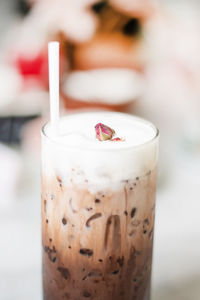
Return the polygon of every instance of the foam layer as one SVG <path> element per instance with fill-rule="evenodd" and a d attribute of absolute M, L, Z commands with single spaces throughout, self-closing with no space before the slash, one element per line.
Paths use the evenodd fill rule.
<path fill-rule="evenodd" d="M 55 138 L 51 138 L 51 129 L 49 124 L 46 125 L 42 137 L 42 151 L 43 173 L 49 176 L 59 176 L 65 184 L 72 182 L 79 184 L 98 185 L 99 189 L 106 186 L 112 187 L 125 180 L 133 179 L 137 176 L 140 176 L 155 168 L 157 162 L 158 144 L 158 139 L 154 139 L 157 133 L 156 128 L 150 123 L 141 119 L 125 114 L 110 112 L 91 112 L 72 115 L 60 119 L 60 136 Z M 109 141 L 101 142 L 96 139 L 94 126 L 100 122 L 114 129 L 117 137 L 125 138 L 123 142 L 113 142 Z"/>

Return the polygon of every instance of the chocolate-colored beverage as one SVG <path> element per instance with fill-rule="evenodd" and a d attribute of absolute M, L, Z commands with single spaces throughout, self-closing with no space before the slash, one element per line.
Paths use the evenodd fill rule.
<path fill-rule="evenodd" d="M 158 151 L 158 133 L 156 129 L 151 123 L 135 117 L 119 113 L 103 112 L 96 113 L 82 113 L 65 117 L 60 120 L 60 133 L 58 137 L 51 137 L 51 129 L 49 123 L 43 128 L 42 137 L 42 232 L 43 254 L 43 300 L 58 300 L 65 299 L 78 300 L 82 299 L 105 300 L 150 300 L 150 292 L 151 270 L 156 183 L 156 170 Z M 115 130 L 115 136 L 106 141 L 98 140 L 95 136 L 95 125 L 100 122 L 107 125 Z M 99 133 L 104 139 L 105 135 L 104 129 Z"/>

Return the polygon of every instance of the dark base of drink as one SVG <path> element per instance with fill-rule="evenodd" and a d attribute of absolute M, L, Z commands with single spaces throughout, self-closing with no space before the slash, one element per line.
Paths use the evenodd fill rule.
<path fill-rule="evenodd" d="M 104 266 L 97 268 L 97 264 L 94 268 L 91 263 L 82 265 L 80 269 L 75 265 L 69 268 L 69 263 L 65 266 L 55 262 L 52 254 L 50 262 L 47 261 L 46 253 L 44 253 L 43 280 L 43 300 L 60 300 L 64 299 L 73 300 L 87 299 L 100 300 L 150 300 L 150 288 L 151 266 L 151 254 L 142 268 L 134 271 L 134 266 L 136 265 L 137 257 L 140 255 L 134 248 L 125 266 L 122 264 L 124 263 L 123 258 L 109 257 Z M 75 274 L 74 278 L 72 277 L 71 273 Z M 99 262 L 101 265 L 103 262 Z"/>

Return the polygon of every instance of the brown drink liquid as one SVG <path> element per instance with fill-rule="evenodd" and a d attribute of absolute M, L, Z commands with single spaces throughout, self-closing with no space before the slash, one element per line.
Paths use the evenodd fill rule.
<path fill-rule="evenodd" d="M 153 141 L 154 146 L 150 146 L 145 155 L 149 152 L 155 152 L 152 157 L 156 160 L 147 166 L 152 166 L 146 170 L 140 174 L 127 178 L 126 169 L 124 169 L 124 178 L 122 168 L 118 170 L 120 180 L 113 183 L 115 187 L 100 183 L 92 183 L 92 189 L 86 172 L 82 168 L 71 167 L 69 181 L 52 162 L 55 158 L 46 159 L 42 172 L 42 235 L 43 257 L 43 300 L 58 300 L 65 299 L 78 300 L 82 299 L 105 300 L 150 300 L 150 292 L 151 268 L 154 221 L 156 181 L 156 164 L 157 142 Z M 50 162 L 54 168 L 50 172 L 46 172 L 46 166 Z M 47 142 L 48 137 L 43 137 L 43 145 Z M 65 170 L 65 161 L 61 167 Z M 46 148 L 51 147 L 52 140 Z M 47 150 L 43 150 L 43 156 Z M 58 146 L 64 148 L 63 144 Z M 76 182 L 78 177 L 80 182 Z M 59 151 L 57 147 L 57 156 Z M 64 150 L 60 157 L 64 154 Z"/>

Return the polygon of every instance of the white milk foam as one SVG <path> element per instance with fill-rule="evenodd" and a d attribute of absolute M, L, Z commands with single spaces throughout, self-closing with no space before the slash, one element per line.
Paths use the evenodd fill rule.
<path fill-rule="evenodd" d="M 137 176 L 143 175 L 149 171 L 154 169 L 157 163 L 158 149 L 158 139 L 154 139 L 157 134 L 156 128 L 150 123 L 142 119 L 126 114 L 111 112 L 91 112 L 89 113 L 82 113 L 69 115 L 60 119 L 60 134 L 58 138 L 51 137 L 51 130 L 49 122 L 44 128 L 44 134 L 42 134 L 42 155 L 43 175 L 48 176 L 59 176 L 64 183 L 87 184 L 95 190 L 108 187 L 112 189 L 119 187 L 119 182 L 126 180 L 132 180 Z M 113 142 L 111 141 L 97 141 L 95 134 L 95 124 L 102 123 L 110 127 L 115 130 L 115 137 L 119 137 L 124 139 L 124 141 Z"/>

